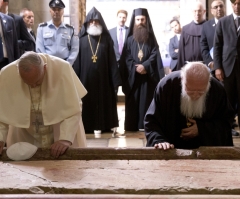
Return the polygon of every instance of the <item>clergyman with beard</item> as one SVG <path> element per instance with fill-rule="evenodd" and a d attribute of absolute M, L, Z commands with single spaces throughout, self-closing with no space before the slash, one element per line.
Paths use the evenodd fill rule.
<path fill-rule="evenodd" d="M 151 102 L 154 91 L 157 85 L 160 80 L 164 75 L 163 67 L 158 45 L 154 34 L 153 29 L 147 9 L 141 8 L 134 10 L 131 20 L 128 34 L 127 38 L 127 42 L 122 53 L 120 68 L 123 83 L 122 86 L 125 97 L 125 131 L 136 131 L 143 130 L 144 126 L 143 122 L 145 114 Z"/>
<path fill-rule="evenodd" d="M 190 62 L 179 71 L 173 72 L 161 80 L 158 85 L 154 94 L 152 102 L 146 114 L 144 122 L 145 126 L 145 132 L 147 140 L 147 146 L 166 150 L 171 148 L 192 149 L 202 146 L 233 146 L 231 130 L 231 122 L 234 116 L 234 112 L 229 102 L 225 91 L 223 87 L 215 78 L 211 77 L 208 68 L 204 64 L 197 62 Z"/>
<path fill-rule="evenodd" d="M 88 94 L 82 99 L 83 103 L 82 117 L 84 126 L 86 133 L 93 133 L 109 132 L 111 128 L 119 127 L 118 120 L 116 98 L 115 91 L 121 83 L 120 75 L 119 73 L 113 46 L 113 42 L 103 19 L 100 13 L 94 6 L 87 15 L 84 23 L 79 34 L 79 52 L 78 57 L 73 67 L 76 73 L 88 92 Z"/>

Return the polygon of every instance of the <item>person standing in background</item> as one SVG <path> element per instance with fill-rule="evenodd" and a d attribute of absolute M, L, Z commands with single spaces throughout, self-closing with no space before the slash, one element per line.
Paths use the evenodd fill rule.
<path fill-rule="evenodd" d="M 109 30 L 110 35 L 114 43 L 114 48 L 116 59 L 119 68 L 120 60 L 120 59 L 122 52 L 126 39 L 125 40 L 127 33 L 128 35 L 128 28 L 129 27 L 125 26 L 125 22 L 126 24 L 128 14 L 126 10 L 119 10 L 117 13 L 117 23 L 118 21 L 117 27 L 113 28 Z M 117 100 L 117 96 L 118 90 L 119 89 L 115 90 L 116 98 Z"/>
<path fill-rule="evenodd" d="M 33 51 L 35 46 L 33 41 L 27 30 L 27 28 L 23 20 L 23 18 L 15 14 L 9 13 L 8 10 L 9 4 L 9 0 L 3 0 L 3 3 L 0 9 L 0 13 L 1 12 L 13 18 L 14 19 L 17 36 L 18 40 L 18 44 L 20 56 L 26 51 Z"/>
<path fill-rule="evenodd" d="M 0 57 L 0 69 L 1 69 L 8 64 L 18 59 L 20 55 L 19 54 L 18 42 L 16 30 L 14 20 L 10 17 L 0 12 Z M 1 9 L 3 4 L 3 0 L 0 0 L 0 9 Z M 10 32 L 13 34 L 8 34 Z"/>
<path fill-rule="evenodd" d="M 169 72 L 176 70 L 176 68 L 178 61 L 179 46 L 179 42 L 182 29 L 181 28 L 180 22 L 176 19 L 174 19 L 170 21 L 171 30 L 172 29 L 175 35 L 175 36 L 170 39 L 169 46 L 169 52 L 171 59 L 170 67 Z"/>
<path fill-rule="evenodd" d="M 132 17 L 130 23 L 129 32 L 127 37 L 127 41 L 122 54 L 121 60 L 124 64 L 120 64 L 120 69 L 122 77 L 122 81 L 123 91 L 125 95 L 125 131 L 143 131 L 144 127 L 143 124 L 143 120 L 146 112 L 151 102 L 153 94 L 157 84 L 164 75 L 163 70 L 163 66 L 158 44 L 156 40 L 151 22 L 147 9 L 143 8 L 138 8 L 133 11 Z"/>
<path fill-rule="evenodd" d="M 49 3 L 51 17 L 53 18 L 50 21 L 40 24 L 37 30 L 36 47 L 36 52 L 49 54 L 58 57 L 67 61 L 68 61 L 72 66 L 78 55 L 79 45 L 78 37 L 74 35 L 74 29 L 72 26 L 63 23 L 63 17 L 65 5 L 64 4 L 61 0 L 51 0 Z"/>
<path fill-rule="evenodd" d="M 204 8 L 203 4 L 200 2 L 194 2 L 192 6 L 193 20 L 192 22 L 184 26 L 183 26 L 181 35 L 179 43 L 179 54 L 178 59 L 177 70 L 180 70 L 187 62 L 192 61 L 203 61 L 202 53 L 201 52 L 200 41 L 203 24 L 205 22 L 204 15 L 206 11 Z"/>
<path fill-rule="evenodd" d="M 31 37 L 33 42 L 34 42 L 34 50 L 35 52 L 36 38 L 35 34 L 33 30 L 34 22 L 34 15 L 33 11 L 32 11 L 27 8 L 23 8 L 20 12 L 20 15 L 23 19 L 29 33 Z"/>
<path fill-rule="evenodd" d="M 232 14 L 221 18 L 218 22 L 216 28 L 214 40 L 214 47 L 213 56 L 215 75 L 216 78 L 223 83 L 225 89 L 229 100 L 233 108 L 237 114 L 239 121 L 240 115 L 240 59 L 239 61 L 240 53 L 240 0 L 231 0 L 233 12 Z M 238 136 L 239 134 L 237 131 L 235 134 L 232 130 L 232 135 Z"/>
<path fill-rule="evenodd" d="M 115 91 L 121 83 L 121 80 L 117 64 L 113 46 L 113 42 L 100 12 L 94 7 L 93 7 L 87 15 L 84 23 L 79 34 L 79 55 L 73 67 L 77 75 L 89 93 L 83 98 L 83 112 L 82 114 L 83 122 L 86 133 L 92 133 L 99 134 L 103 132 L 110 132 L 111 129 L 119 126 L 118 121 L 116 98 Z"/>

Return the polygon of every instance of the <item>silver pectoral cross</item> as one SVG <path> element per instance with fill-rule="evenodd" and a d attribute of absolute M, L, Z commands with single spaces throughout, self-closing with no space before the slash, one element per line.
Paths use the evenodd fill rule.
<path fill-rule="evenodd" d="M 37 118 L 36 118 L 34 122 L 31 123 L 34 125 L 35 125 L 36 134 L 37 133 L 39 132 L 39 126 L 44 124 Z"/>

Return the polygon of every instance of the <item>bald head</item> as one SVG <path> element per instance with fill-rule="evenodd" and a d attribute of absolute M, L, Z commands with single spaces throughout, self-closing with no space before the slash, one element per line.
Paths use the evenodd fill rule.
<path fill-rule="evenodd" d="M 37 53 L 33 52 L 25 52 L 20 58 L 18 62 L 18 65 L 19 73 L 23 81 L 31 87 L 35 87 L 41 85 L 42 83 L 45 72 L 46 66 L 43 61 L 43 60 Z"/>
<path fill-rule="evenodd" d="M 200 23 L 204 21 L 204 15 L 206 11 L 205 8 L 202 3 L 197 1 L 198 2 L 194 2 L 192 5 L 192 10 L 194 18 L 194 20 L 196 23 Z"/>
<path fill-rule="evenodd" d="M 187 64 L 182 68 L 181 73 L 182 83 L 185 87 L 187 94 L 194 100 L 198 99 L 198 98 L 205 93 L 210 85 L 210 78 L 211 76 L 209 70 L 204 64 L 197 62 L 191 62 Z"/>
<path fill-rule="evenodd" d="M 201 80 L 206 81 L 208 82 L 210 77 L 210 73 L 208 68 L 203 64 L 199 62 L 189 62 L 189 63 L 185 65 L 182 69 L 182 76 L 186 77 L 187 78 L 192 78 L 196 80 L 197 81 Z"/>

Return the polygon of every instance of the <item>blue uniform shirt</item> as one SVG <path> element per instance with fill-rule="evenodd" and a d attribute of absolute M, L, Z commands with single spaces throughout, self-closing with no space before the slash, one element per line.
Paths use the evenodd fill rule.
<path fill-rule="evenodd" d="M 72 65 L 76 59 L 78 54 L 79 48 L 79 40 L 78 36 L 74 35 L 74 30 L 73 28 L 68 26 L 63 23 L 57 28 L 53 23 L 52 20 L 44 24 L 40 24 L 37 30 L 36 47 L 36 52 L 49 54 L 66 60 L 67 61 Z M 69 50 L 68 46 L 71 46 L 71 49 Z"/>

